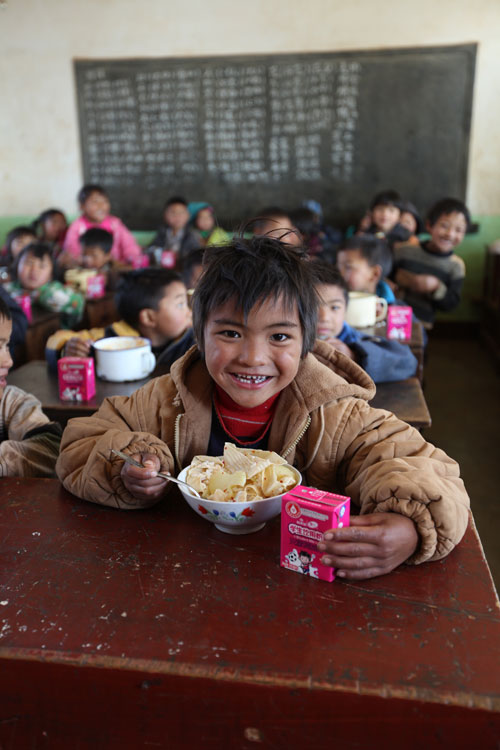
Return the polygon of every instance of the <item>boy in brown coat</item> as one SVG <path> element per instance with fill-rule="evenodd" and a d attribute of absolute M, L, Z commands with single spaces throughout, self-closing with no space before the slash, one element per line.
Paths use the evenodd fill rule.
<path fill-rule="evenodd" d="M 443 557 L 460 541 L 467 526 L 469 502 L 455 462 L 423 439 L 417 431 L 388 412 L 368 406 L 376 387 L 357 364 L 322 342 L 315 342 L 318 303 L 310 267 L 300 252 L 270 237 L 255 237 L 249 240 L 235 239 L 230 245 L 205 251 L 205 269 L 193 297 L 193 322 L 198 345 L 174 364 L 169 375 L 153 380 L 130 396 L 107 399 L 93 417 L 71 420 L 64 434 L 57 471 L 66 488 L 87 500 L 122 508 L 144 508 L 164 499 L 169 481 L 157 476 L 157 471 L 177 472 L 199 454 L 221 455 L 224 441 L 230 440 L 240 446 L 273 449 L 301 471 L 304 484 L 349 495 L 361 514 L 352 518 L 351 527 L 327 532 L 318 546 L 324 564 L 334 565 L 340 577 L 357 579 L 386 574 L 403 562 L 418 563 Z M 133 468 L 111 454 L 114 447 L 144 462 L 148 468 Z"/>

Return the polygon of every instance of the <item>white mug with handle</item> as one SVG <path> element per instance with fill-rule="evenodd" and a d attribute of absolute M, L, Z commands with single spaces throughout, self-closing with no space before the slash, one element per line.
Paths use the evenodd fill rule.
<path fill-rule="evenodd" d="M 356 328 L 362 328 L 372 326 L 386 318 L 388 305 L 387 300 L 371 293 L 359 292 L 349 292 L 349 299 L 345 317 L 346 322 L 350 325 Z M 377 304 L 381 305 L 381 310 L 377 315 Z"/>

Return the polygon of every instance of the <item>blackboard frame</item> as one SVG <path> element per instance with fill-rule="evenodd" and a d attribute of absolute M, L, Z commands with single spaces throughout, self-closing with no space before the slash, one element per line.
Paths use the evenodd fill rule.
<path fill-rule="evenodd" d="M 477 44 L 458 45 L 308 53 L 113 59 L 74 59 L 74 70 L 84 182 L 95 182 L 96 170 L 91 170 L 90 137 L 97 138 L 90 126 L 84 93 L 85 79 L 89 71 L 103 70 L 109 78 L 113 75 L 132 78 L 142 71 L 194 69 L 218 69 L 222 66 L 289 66 L 330 61 L 360 64 L 364 78 L 360 79 L 359 110 L 359 130 L 356 134 L 356 168 L 350 181 L 324 177 L 316 182 L 287 179 L 284 184 L 236 186 L 230 184 L 180 180 L 177 174 L 160 189 L 147 190 L 142 179 L 135 179 L 130 186 L 106 184 L 106 179 L 101 180 L 111 196 L 113 212 L 119 215 L 134 229 L 152 228 L 160 222 L 163 203 L 169 195 L 183 193 L 190 200 L 208 200 L 214 204 L 221 224 L 232 228 L 267 204 L 278 204 L 290 209 L 298 205 L 301 199 L 312 198 L 322 203 L 326 219 L 343 228 L 360 216 L 373 194 L 379 189 L 396 188 L 424 213 L 432 202 L 446 194 L 465 199 L 466 195 Z M 384 82 L 378 91 L 377 76 Z M 202 187 L 210 185 L 209 196 Z"/>

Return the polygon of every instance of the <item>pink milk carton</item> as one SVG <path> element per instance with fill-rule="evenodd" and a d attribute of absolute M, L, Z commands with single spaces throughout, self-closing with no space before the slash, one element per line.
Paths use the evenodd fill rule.
<path fill-rule="evenodd" d="M 76 401 L 81 402 L 90 400 L 95 395 L 96 389 L 94 366 L 94 361 L 92 357 L 85 358 L 75 357 L 62 357 L 58 362 L 59 398 L 64 401 Z"/>
<path fill-rule="evenodd" d="M 409 306 L 389 305 L 387 312 L 387 338 L 392 340 L 407 341 L 411 340 L 412 328 L 412 308 Z"/>
<path fill-rule="evenodd" d="M 149 259 L 147 255 L 143 254 L 142 254 L 136 258 L 134 258 L 132 262 L 132 266 L 134 269 L 138 269 L 145 268 L 149 266 Z"/>
<path fill-rule="evenodd" d="M 335 572 L 332 567 L 323 565 L 318 561 L 322 554 L 317 549 L 317 544 L 326 530 L 349 526 L 350 512 L 350 498 L 300 485 L 284 494 L 282 500 L 281 523 L 281 566 L 293 571 L 328 581 L 334 580 Z"/>
<path fill-rule="evenodd" d="M 32 310 L 31 299 L 28 294 L 21 294 L 15 297 L 16 301 L 23 311 L 27 319 L 29 324 L 32 322 Z"/>
<path fill-rule="evenodd" d="M 86 282 L 86 297 L 89 299 L 96 299 L 101 298 L 105 295 L 106 287 L 106 274 L 96 274 L 96 275 L 89 277 Z"/>
<path fill-rule="evenodd" d="M 173 251 L 169 250 L 163 250 L 161 257 L 161 266 L 165 268 L 174 268 L 176 264 L 177 259 L 176 255 Z"/>

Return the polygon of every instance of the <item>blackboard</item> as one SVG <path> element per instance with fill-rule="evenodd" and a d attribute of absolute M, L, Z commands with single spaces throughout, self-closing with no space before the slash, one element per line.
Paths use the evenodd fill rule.
<path fill-rule="evenodd" d="M 223 57 L 84 60 L 74 61 L 84 177 L 85 181 L 101 183 L 110 193 L 113 213 L 120 215 L 132 228 L 151 228 L 159 224 L 163 204 L 169 195 L 180 194 L 193 201 L 206 200 L 214 204 L 220 223 L 230 228 L 269 203 L 291 209 L 310 197 L 320 202 L 328 219 L 341 226 L 360 216 L 372 195 L 381 189 L 394 188 L 424 212 L 433 201 L 446 195 L 465 198 L 476 44 L 445 47 L 337 53 Z"/>

